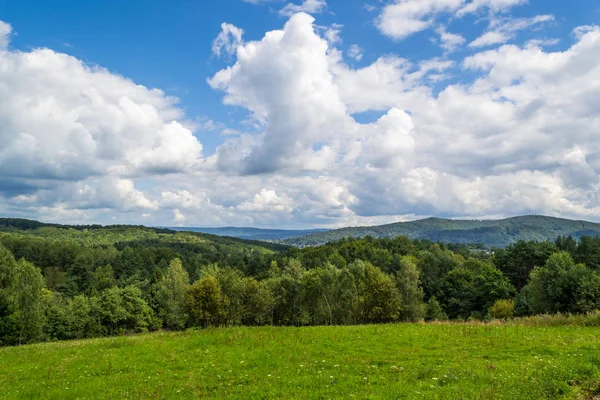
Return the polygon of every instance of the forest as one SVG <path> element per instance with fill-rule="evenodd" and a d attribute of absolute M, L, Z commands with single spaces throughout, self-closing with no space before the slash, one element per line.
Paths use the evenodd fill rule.
<path fill-rule="evenodd" d="M 278 326 L 344 325 L 443 320 L 490 320 L 542 314 L 586 314 L 600 309 L 600 237 L 559 237 L 554 241 L 520 241 L 507 247 L 489 251 L 476 246 L 444 244 L 404 237 L 344 239 L 317 247 L 295 248 L 189 232 L 179 232 L 135 226 L 69 226 L 47 225 L 19 220 L 1 220 L 0 225 L 0 344 L 6 346 L 36 342 L 100 337 L 161 330 L 182 330 L 190 327 L 271 325 Z"/>

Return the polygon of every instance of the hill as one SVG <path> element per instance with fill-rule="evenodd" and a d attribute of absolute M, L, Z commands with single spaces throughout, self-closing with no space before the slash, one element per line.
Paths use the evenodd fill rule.
<path fill-rule="evenodd" d="M 537 241 L 552 240 L 559 236 L 572 236 L 576 238 L 583 236 L 600 236 L 600 224 L 596 223 L 543 216 L 520 216 L 501 220 L 455 220 L 434 218 L 369 227 L 351 227 L 284 240 L 282 243 L 298 247 L 315 246 L 346 238 L 356 238 L 370 236 L 377 238 L 391 238 L 399 236 L 407 236 L 412 239 L 426 239 L 436 242 L 441 242 L 463 244 L 481 244 L 491 247 L 505 247 L 520 240 L 533 240 Z"/>
<path fill-rule="evenodd" d="M 160 246 L 171 247 L 190 247 L 197 252 L 207 249 L 228 253 L 244 253 L 256 251 L 269 253 L 287 249 L 285 245 L 260 241 L 246 240 L 234 237 L 224 237 L 200 232 L 180 231 L 164 228 L 151 228 L 143 226 L 125 225 L 63 225 L 16 218 L 0 218 L 0 239 L 12 237 L 25 237 L 53 242 L 66 241 L 85 246 L 111 246 L 124 247 L 124 245 L 154 247 Z"/>
<path fill-rule="evenodd" d="M 227 237 L 233 237 L 248 240 L 270 241 L 274 241 L 287 239 L 291 239 L 308 235 L 327 232 L 330 230 L 324 229 L 298 230 L 264 229 L 245 227 L 228 227 L 214 228 L 192 227 L 174 227 L 169 229 L 180 231 L 186 231 L 197 232 Z"/>

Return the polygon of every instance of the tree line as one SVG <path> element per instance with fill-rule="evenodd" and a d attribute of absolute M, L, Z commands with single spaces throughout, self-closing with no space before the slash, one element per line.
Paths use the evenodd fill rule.
<path fill-rule="evenodd" d="M 39 236 L 11 232 L 0 234 L 0 345 L 12 345 L 39 341 L 88 338 L 165 329 L 178 330 L 194 327 L 245 325 L 340 325 L 374 323 L 502 318 L 549 313 L 585 313 L 600 309 L 600 238 L 584 237 L 577 241 L 569 237 L 560 237 L 554 242 L 518 242 L 506 248 L 489 251 L 470 246 L 450 245 L 400 237 L 389 239 L 346 239 L 318 247 L 277 251 L 239 241 L 223 242 L 203 236 L 167 235 L 151 238 L 128 230 L 126 240 L 104 241 L 99 245 L 69 239 L 69 233 Z M 118 238 L 113 230 L 105 233 Z"/>

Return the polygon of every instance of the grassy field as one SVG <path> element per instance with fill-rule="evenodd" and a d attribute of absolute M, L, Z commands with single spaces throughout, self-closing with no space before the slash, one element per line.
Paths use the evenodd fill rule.
<path fill-rule="evenodd" d="M 572 327 L 533 327 L 502 325 L 413 325 L 408 324 L 350 327 L 272 328 L 227 328 L 46 344 L 0 349 L 0 399 L 153 399 L 232 398 L 249 399 L 276 398 L 327 399 L 331 398 L 358 399 L 539 399 L 594 399 L 600 392 L 600 330 L 596 328 Z"/>

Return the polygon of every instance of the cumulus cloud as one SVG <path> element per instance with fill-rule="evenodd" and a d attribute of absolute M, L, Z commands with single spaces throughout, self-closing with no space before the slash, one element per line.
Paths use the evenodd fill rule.
<path fill-rule="evenodd" d="M 348 52 L 348 56 L 356 60 L 357 61 L 361 61 L 363 57 L 364 50 L 357 45 L 355 44 L 354 44 L 349 47 Z"/>
<path fill-rule="evenodd" d="M 384 7 L 376 22 L 379 29 L 384 34 L 398 40 L 403 39 L 412 34 L 426 29 L 432 25 L 435 14 L 457 11 L 463 4 L 465 0 L 397 0 L 397 1 Z"/>
<path fill-rule="evenodd" d="M 263 189 L 250 200 L 244 202 L 238 206 L 239 209 L 245 211 L 274 212 L 290 212 L 293 208 L 293 200 L 286 196 L 279 196 L 276 191 L 272 189 Z"/>
<path fill-rule="evenodd" d="M 310 14 L 319 14 L 323 12 L 327 9 L 327 4 L 325 0 L 304 0 L 299 4 L 289 3 L 283 8 L 279 12 L 280 15 L 287 16 L 291 16 L 297 13 L 301 13 L 302 12 Z"/>
<path fill-rule="evenodd" d="M 470 13 L 474 13 L 483 9 L 487 9 L 493 13 L 503 12 L 513 7 L 526 4 L 528 3 L 528 0 L 473 0 L 462 7 L 457 13 L 458 17 Z"/>
<path fill-rule="evenodd" d="M 10 35 L 12 32 L 12 27 L 11 25 L 0 20 L 0 50 L 6 49 L 7 48 L 9 43 Z"/>
<path fill-rule="evenodd" d="M 71 56 L 43 48 L 29 51 L 0 51 L 0 152 L 0 197 L 18 205 L 28 198 L 35 198 L 39 205 L 49 210 L 60 206 L 60 210 L 113 208 L 126 211 L 136 209 L 157 209 L 156 202 L 135 188 L 135 179 L 156 174 L 184 173 L 196 170 L 202 161 L 202 146 L 195 137 L 181 110 L 177 106 L 177 99 L 167 96 L 160 90 L 147 88 L 97 66 L 89 66 Z M 2 22 L 0 29 L 10 33 L 10 25 Z"/>
<path fill-rule="evenodd" d="M 312 25 L 314 19 L 307 14 L 299 13 L 290 18 L 283 31 L 271 31 L 259 42 L 249 43 L 239 48 L 237 64 L 216 74 L 209 82 L 213 88 L 223 89 L 227 93 L 225 103 L 246 107 L 257 121 L 264 125 L 265 134 L 251 146 L 251 150 L 239 160 L 241 170 L 246 173 L 269 173 L 283 168 L 303 170 L 314 168 L 313 162 L 322 167 L 326 167 L 330 152 L 330 142 L 339 140 L 339 132 L 349 120 L 344 105 L 340 100 L 330 72 L 327 55 L 328 43 L 316 34 Z M 312 144 L 319 141 L 323 144 L 319 149 L 313 149 Z M 223 164 L 236 163 L 233 158 Z M 225 156 L 220 152 L 219 157 Z"/>
<path fill-rule="evenodd" d="M 493 21 L 492 28 L 470 43 L 469 42 L 469 47 L 481 47 L 499 44 L 503 44 L 514 38 L 519 31 L 547 22 L 554 21 L 554 17 L 551 15 L 539 15 L 531 18 L 520 18 L 512 19 L 510 18 L 501 22 Z"/>
<path fill-rule="evenodd" d="M 437 17 L 442 14 L 459 17 L 482 10 L 486 10 L 493 14 L 504 11 L 510 8 L 518 5 L 525 4 L 528 0 L 474 0 L 470 1 L 464 0 L 394 0 L 396 1 L 385 6 L 375 22 L 380 31 L 385 35 L 397 40 L 401 40 L 413 34 L 427 29 L 433 25 Z"/>
<path fill-rule="evenodd" d="M 247 224 L 269 227 L 353 225 L 390 222 L 427 215 L 476 217 L 522 214 L 534 209 L 547 214 L 596 219 L 600 212 L 600 113 L 596 105 L 600 103 L 600 28 L 592 26 L 574 29 L 573 44 L 560 51 L 546 51 L 541 40 L 482 51 L 477 50 L 461 62 L 438 58 L 415 62 L 397 55 L 388 55 L 355 69 L 309 14 L 298 12 L 281 29 L 268 32 L 259 40 L 239 44 L 230 65 L 207 79 L 212 88 L 223 95 L 223 103 L 247 110 L 246 122 L 253 128 L 231 131 L 203 120 L 188 122 L 174 99 L 97 67 L 89 67 L 77 59 L 46 49 L 24 52 L 0 51 L 0 198 L 0 212 L 18 216 L 35 216 L 57 221 L 78 222 L 116 219 L 120 222 L 134 222 L 145 213 L 144 223 L 206 226 Z M 202 126 L 224 132 L 223 143 L 206 158 L 191 129 Z M 513 2 L 487 1 L 476 8 L 500 13 Z M 461 72 L 473 80 L 445 83 L 444 77 Z M 449 7 L 455 16 L 468 2 Z"/>
<path fill-rule="evenodd" d="M 184 124 L 176 119 L 184 116 L 175 106 L 176 99 L 167 97 L 159 90 L 151 90 L 97 67 L 89 67 L 73 57 L 46 49 L 37 49 L 30 52 L 2 52 L 0 57 L 3 67 L 0 71 L 0 139 L 3 145 L 0 151 L 0 175 L 29 179 L 38 178 L 69 180 L 78 180 L 108 171 L 133 176 L 142 173 L 183 171 L 195 167 L 201 156 L 202 146 Z"/>
<path fill-rule="evenodd" d="M 185 216 L 179 209 L 175 209 L 174 211 L 173 209 L 173 222 L 179 224 L 180 224 L 186 221 L 186 217 Z"/>
<path fill-rule="evenodd" d="M 436 32 L 439 36 L 439 44 L 442 49 L 444 49 L 446 53 L 450 53 L 455 51 L 466 42 L 466 39 L 461 35 L 449 32 L 448 32 L 444 26 L 441 26 L 436 29 Z"/>
<path fill-rule="evenodd" d="M 243 37 L 244 31 L 241 29 L 229 23 L 221 23 L 221 31 L 214 40 L 212 46 L 212 50 L 213 54 L 220 58 L 223 55 L 232 55 L 243 42 Z"/>
<path fill-rule="evenodd" d="M 416 65 L 399 57 L 382 58 L 359 70 L 344 64 L 342 56 L 315 32 L 312 18 L 298 14 L 288 22 L 283 30 L 270 32 L 259 42 L 248 43 L 241 49 L 235 65 L 215 75 L 211 82 L 215 88 L 225 90 L 225 103 L 246 107 L 265 129 L 263 134 L 233 140 L 217 152 L 224 165 L 238 164 L 241 174 L 267 173 L 292 177 L 312 173 L 335 180 L 345 195 L 338 203 L 339 217 L 375 218 L 384 215 L 399 216 L 411 213 L 422 215 L 479 215 L 523 213 L 534 208 L 552 214 L 592 216 L 599 208 L 591 193 L 598 193 L 598 183 L 590 176 L 600 170 L 600 152 L 591 136 L 599 121 L 598 112 L 586 105 L 593 104 L 600 91 L 590 83 L 600 79 L 597 58 L 600 35 L 597 28 L 587 29 L 573 48 L 561 53 L 547 53 L 534 43 L 522 47 L 507 46 L 468 57 L 461 66 L 482 76 L 469 85 L 449 85 L 435 96 L 425 83 L 454 66 L 453 61 L 438 59 L 429 60 Z M 350 113 L 370 110 L 388 110 L 381 118 L 369 124 L 358 124 Z M 302 215 L 301 200 L 291 195 L 295 202 L 294 216 Z M 271 78 L 271 85 L 265 85 L 267 75 Z M 310 161 L 314 162 L 314 168 L 306 168 Z M 574 173 L 581 177 L 579 181 L 572 178 Z"/>

